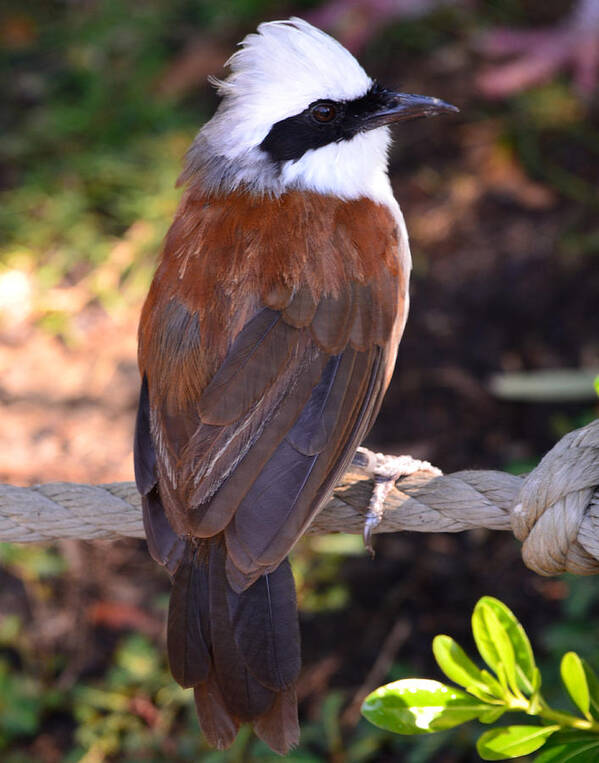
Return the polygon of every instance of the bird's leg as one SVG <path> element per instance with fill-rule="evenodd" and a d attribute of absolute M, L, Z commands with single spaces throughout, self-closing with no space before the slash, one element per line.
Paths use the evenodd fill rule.
<path fill-rule="evenodd" d="M 380 523 L 384 513 L 384 503 L 389 493 L 396 485 L 397 480 L 411 475 L 419 471 L 429 471 L 440 475 L 441 471 L 426 461 L 421 461 L 406 455 L 397 456 L 374 453 L 364 448 L 358 448 L 351 465 L 358 469 L 373 479 L 374 485 L 364 523 L 363 536 L 365 546 L 373 556 L 372 534 Z"/>

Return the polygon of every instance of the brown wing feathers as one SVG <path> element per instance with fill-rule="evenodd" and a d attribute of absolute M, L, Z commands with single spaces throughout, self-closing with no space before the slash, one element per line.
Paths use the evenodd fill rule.
<path fill-rule="evenodd" d="M 251 720 L 257 733 L 276 751 L 285 752 L 298 738 L 294 685 L 299 669 L 299 638 L 293 580 L 285 557 L 318 510 L 369 428 L 383 394 L 388 364 L 395 360 L 391 338 L 402 317 L 405 277 L 399 262 L 396 223 L 388 209 L 368 201 L 346 202 L 313 194 L 290 193 L 270 201 L 244 194 L 208 199 L 189 191 L 166 239 L 164 252 L 140 324 L 140 366 L 143 378 L 136 438 L 136 475 L 144 500 L 144 517 L 151 553 L 175 575 L 167 634 L 172 673 L 182 686 L 194 686 L 199 718 L 206 737 L 220 749 L 232 743 L 241 722 Z"/>
<path fill-rule="evenodd" d="M 297 332 L 284 321 L 280 313 L 264 307 L 248 323 L 235 339 L 224 361 L 200 397 L 198 403 L 198 411 L 203 424 L 227 425 L 238 421 L 274 383 L 288 363 L 297 343 Z"/>

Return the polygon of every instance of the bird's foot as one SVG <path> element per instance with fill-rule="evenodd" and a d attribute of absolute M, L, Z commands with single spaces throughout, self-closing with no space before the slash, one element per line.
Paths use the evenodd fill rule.
<path fill-rule="evenodd" d="M 372 478 L 374 482 L 373 490 L 364 522 L 363 537 L 365 546 L 373 556 L 372 535 L 382 520 L 385 501 L 389 493 L 396 485 L 397 480 L 411 475 L 419 471 L 433 471 L 441 475 L 441 471 L 432 466 L 429 462 L 418 460 L 406 455 L 397 456 L 374 453 L 364 448 L 358 448 L 353 460 L 353 465 Z"/>

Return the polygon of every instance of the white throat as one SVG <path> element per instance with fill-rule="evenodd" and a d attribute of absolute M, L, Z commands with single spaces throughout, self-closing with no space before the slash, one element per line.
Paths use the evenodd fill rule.
<path fill-rule="evenodd" d="M 387 202 L 392 193 L 387 171 L 387 156 L 390 143 L 389 129 L 384 127 L 372 131 L 359 134 L 352 139 L 330 144 L 307 152 L 299 160 L 283 162 L 281 169 L 281 179 L 286 187 L 334 195 L 347 200 L 365 197 L 371 198 L 375 201 Z"/>

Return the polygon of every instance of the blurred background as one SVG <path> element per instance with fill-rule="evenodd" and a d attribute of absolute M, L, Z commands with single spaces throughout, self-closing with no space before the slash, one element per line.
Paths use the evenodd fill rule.
<path fill-rule="evenodd" d="M 132 479 L 131 439 L 137 394 L 136 323 L 159 249 L 180 193 L 174 186 L 187 145 L 218 103 L 205 77 L 220 73 L 236 42 L 263 20 L 298 14 L 329 30 L 358 54 L 367 71 L 391 87 L 440 97 L 461 107 L 459 116 L 401 125 L 391 158 L 392 181 L 410 230 L 414 263 L 411 313 L 391 388 L 367 444 L 376 449 L 427 459 L 446 471 L 474 466 L 526 472 L 562 434 L 593 419 L 599 411 L 592 381 L 599 365 L 599 98 L 599 0 L 339 0 L 274 3 L 269 0 L 35 0 L 4 3 L 0 12 L 0 400 L 0 481 L 21 485 L 51 481 L 105 482 Z M 372 561 L 356 536 L 319 537 L 300 542 L 293 559 L 301 610 L 304 668 L 299 687 L 303 733 L 294 761 L 445 763 L 477 760 L 472 726 L 419 740 L 393 737 L 359 720 L 359 703 L 368 689 L 406 675 L 440 678 L 429 649 L 433 635 L 447 632 L 469 647 L 469 614 L 481 594 L 495 595 L 512 607 L 530 633 L 546 678 L 548 699 L 559 704 L 558 656 L 573 648 L 599 669 L 599 586 L 591 579 L 543 579 L 525 570 L 515 541 L 506 535 L 478 531 L 459 535 L 379 535 Z M 268 761 L 276 758 L 247 732 L 229 753 L 208 752 L 197 729 L 190 696 L 173 683 L 165 665 L 164 628 L 169 582 L 147 555 L 143 542 L 124 540 L 113 543 L 61 542 L 49 548 L 0 544 L 0 756 L 4 762 Z M 523 384 L 519 373 L 548 372 Z"/>

